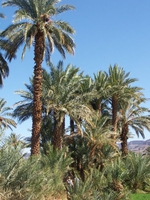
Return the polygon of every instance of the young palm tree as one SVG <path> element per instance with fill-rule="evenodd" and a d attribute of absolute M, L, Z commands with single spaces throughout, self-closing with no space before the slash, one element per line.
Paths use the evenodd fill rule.
<path fill-rule="evenodd" d="M 12 113 L 9 111 L 13 109 L 9 107 L 5 107 L 6 103 L 7 103 L 4 99 L 0 99 L 0 127 L 7 128 L 11 129 L 12 131 L 12 127 L 15 127 L 16 129 L 16 125 L 17 125 L 15 121 L 9 118 L 5 117 L 6 116 L 12 116 Z"/>
<path fill-rule="evenodd" d="M 8 146 L 9 145 L 10 148 L 12 145 L 12 149 L 17 149 L 17 148 L 22 150 L 23 149 L 27 147 L 27 145 L 23 139 L 20 135 L 16 135 L 15 133 L 11 133 L 9 137 L 6 139 L 5 144 L 6 142 Z"/>
<path fill-rule="evenodd" d="M 141 153 L 135 153 L 131 152 L 133 153 L 128 154 L 126 158 L 124 160 L 126 168 L 127 173 L 125 178 L 124 183 L 131 191 L 135 193 L 138 190 L 146 191 L 147 187 L 148 189 L 150 185 L 150 167 L 149 156 L 146 155 L 144 156 L 143 157 Z"/>
<path fill-rule="evenodd" d="M 34 59 L 35 63 L 34 70 L 34 92 L 33 109 L 32 132 L 31 151 L 31 155 L 39 154 L 40 150 L 40 133 L 42 117 L 42 106 L 41 99 L 42 93 L 41 89 L 42 85 L 42 64 L 44 55 L 46 55 L 46 59 L 48 62 L 55 46 L 65 59 L 65 51 L 73 55 L 75 45 L 73 40 L 70 35 L 74 33 L 73 28 L 67 23 L 60 20 L 52 21 L 52 17 L 69 10 L 74 9 L 74 6 L 64 5 L 57 6 L 58 0 L 47 0 L 43 1 L 35 0 L 7 0 L 2 3 L 3 6 L 16 6 L 18 9 L 15 11 L 14 24 L 9 26 L 6 30 L 1 33 L 1 36 L 5 37 L 11 40 L 14 46 L 11 52 L 16 52 L 21 45 L 25 43 L 23 50 L 22 57 L 23 58 L 27 47 L 34 45 Z"/>
<path fill-rule="evenodd" d="M 12 144 L 16 143 L 16 137 L 14 138 L 5 138 L 6 142 L 2 145 L 0 145 L 0 191 L 1 191 L 0 195 L 1 199 L 13 200 L 32 199 L 66 199 L 66 191 L 63 182 L 63 178 L 67 171 L 70 169 L 69 166 L 71 164 L 72 160 L 69 155 L 64 157 L 65 150 L 60 152 L 56 151 L 53 151 L 53 149 L 50 145 L 47 154 L 47 156 L 43 155 L 38 156 L 38 159 L 32 157 L 24 160 L 24 158 L 20 144 L 18 142 L 17 148 L 12 147 Z M 0 141 L 4 138 L 0 137 Z"/>
<path fill-rule="evenodd" d="M 126 177 L 128 176 L 128 172 L 127 168 L 125 164 L 121 158 L 122 157 L 118 157 L 118 158 L 109 162 L 105 168 L 105 173 L 108 181 L 108 185 L 109 189 L 111 188 L 116 196 L 115 200 L 124 199 L 129 199 L 128 195 L 129 195 L 129 191 L 127 191 L 125 183 Z M 128 198 L 126 198 L 127 196 Z"/>
<path fill-rule="evenodd" d="M 112 138 L 110 137 L 112 133 L 110 125 L 107 125 L 107 117 L 102 116 L 95 122 L 95 127 L 93 128 L 89 128 L 88 126 L 86 130 L 85 128 L 85 136 L 88 142 L 87 143 L 90 148 L 90 162 L 93 163 L 91 162 L 95 163 L 95 166 L 100 166 L 100 169 L 103 169 L 106 161 L 110 162 L 110 160 L 115 158 L 118 154 L 119 153 L 118 148 L 116 144 Z"/>
<path fill-rule="evenodd" d="M 121 104 L 120 114 L 119 116 L 119 120 L 118 124 L 120 125 L 121 129 L 120 137 L 121 143 L 122 156 L 123 155 L 127 155 L 128 151 L 127 142 L 128 138 L 129 128 L 130 128 L 135 131 L 136 135 L 139 137 L 140 134 L 144 139 L 144 129 L 148 129 L 146 130 L 150 131 L 150 116 L 148 115 L 147 114 L 149 110 L 150 109 L 140 106 L 140 104 L 145 102 L 145 99 L 141 98 L 141 101 L 133 100 L 135 99 L 130 99 L 128 102 Z"/>

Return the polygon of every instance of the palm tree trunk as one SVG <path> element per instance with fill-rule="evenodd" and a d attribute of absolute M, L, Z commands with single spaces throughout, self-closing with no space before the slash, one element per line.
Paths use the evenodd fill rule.
<path fill-rule="evenodd" d="M 34 73 L 34 82 L 33 84 L 34 88 L 33 107 L 33 112 L 32 125 L 32 129 L 31 148 L 31 155 L 38 155 L 40 152 L 40 134 L 42 118 L 42 104 L 41 100 L 42 92 L 42 78 L 43 80 L 42 73 L 42 67 L 41 65 L 43 60 L 44 50 L 45 49 L 44 44 L 44 36 L 43 32 L 39 30 L 35 37 L 35 52 L 34 50 L 35 55 L 34 60 L 35 60 Z"/>
<path fill-rule="evenodd" d="M 112 119 L 113 131 L 116 132 L 117 130 L 117 125 L 118 121 L 117 117 L 118 107 L 118 99 L 116 95 L 115 94 L 112 98 Z"/>
<path fill-rule="evenodd" d="M 52 142 L 53 144 L 53 148 L 56 149 L 61 150 L 63 145 L 63 136 L 65 125 L 65 117 L 62 122 L 61 124 L 58 117 L 58 120 L 55 116 L 54 119 L 55 117 L 55 123 L 54 134 Z M 57 113 L 53 114 L 56 115 L 56 114 Z"/>
<path fill-rule="evenodd" d="M 120 136 L 121 142 L 121 147 L 122 155 L 125 156 L 128 154 L 127 140 L 128 140 L 127 134 L 128 132 L 128 126 L 129 125 L 125 124 L 122 129 L 122 132 Z"/>
<path fill-rule="evenodd" d="M 53 148 L 56 149 L 61 150 L 62 148 L 62 136 L 63 122 L 62 124 L 56 123 L 56 126 L 54 131 L 53 142 Z"/>

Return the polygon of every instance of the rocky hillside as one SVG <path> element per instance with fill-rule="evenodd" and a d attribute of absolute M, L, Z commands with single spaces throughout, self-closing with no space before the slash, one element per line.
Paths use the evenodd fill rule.
<path fill-rule="evenodd" d="M 128 142 L 128 147 L 129 151 L 132 151 L 136 153 L 141 152 L 143 154 L 147 153 L 146 152 L 146 150 L 149 146 L 150 148 L 150 139 L 145 141 L 141 140 L 136 140 Z M 120 144 L 118 144 L 119 146 L 120 148 Z"/>

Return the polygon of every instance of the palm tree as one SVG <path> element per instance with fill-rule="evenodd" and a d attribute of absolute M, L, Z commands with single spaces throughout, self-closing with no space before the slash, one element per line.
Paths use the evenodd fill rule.
<path fill-rule="evenodd" d="M 0 53 L 0 86 L 4 85 L 3 84 L 3 78 L 4 78 L 8 77 L 9 73 L 9 68 L 7 63 L 1 52 Z M 3 18 L 5 18 L 5 14 L 4 16 L 1 12 L 0 15 L 0 17 Z M 0 49 L 3 49 L 3 46 L 1 41 L 0 44 Z"/>
<path fill-rule="evenodd" d="M 34 70 L 34 82 L 33 80 L 34 88 L 33 113 L 32 126 L 31 155 L 35 155 L 39 154 L 40 150 L 40 133 L 42 117 L 42 105 L 41 101 L 42 91 L 41 92 L 42 84 L 42 64 L 44 55 L 46 55 L 46 61 L 49 61 L 54 48 L 55 47 L 59 51 L 61 55 L 65 58 L 65 51 L 73 55 L 75 45 L 73 40 L 70 35 L 74 33 L 73 28 L 67 23 L 60 20 L 52 21 L 52 17 L 69 10 L 74 9 L 74 7 L 69 5 L 63 5 L 57 6 L 58 0 L 44 0 L 46 1 L 32 0 L 28 1 L 28 0 L 7 0 L 1 4 L 4 6 L 16 6 L 18 9 L 15 11 L 14 24 L 10 26 L 0 34 L 5 38 L 7 38 L 11 40 L 14 45 L 12 52 L 16 52 L 23 43 L 25 43 L 23 50 L 22 57 L 23 58 L 27 47 L 34 45 L 34 59 L 35 63 Z"/>
<path fill-rule="evenodd" d="M 76 124 L 78 128 L 78 134 L 81 133 L 82 135 L 82 126 L 84 126 L 84 123 L 88 123 L 92 126 L 93 124 L 92 119 L 95 115 L 92 108 L 85 102 L 89 102 L 92 97 L 92 93 L 80 93 L 82 85 L 82 82 L 86 81 L 82 75 L 82 73 L 78 75 L 79 69 L 70 65 L 67 66 L 65 70 L 63 70 L 63 63 L 59 62 L 57 67 L 51 67 L 51 71 L 49 77 L 49 84 L 47 80 L 47 87 L 45 84 L 45 88 L 47 88 L 46 94 L 45 98 L 47 103 L 46 102 L 47 111 L 48 113 L 53 111 L 55 122 L 54 134 L 53 141 L 54 148 L 56 148 L 61 149 L 62 145 L 62 138 L 64 130 L 65 124 L 64 125 L 66 115 L 70 117 Z"/>
<path fill-rule="evenodd" d="M 150 167 L 149 156 L 146 155 L 144 156 L 143 157 L 141 153 L 135 153 L 131 152 L 133 153 L 128 154 L 126 158 L 124 160 L 127 172 L 126 175 L 124 182 L 125 185 L 134 193 L 138 190 L 145 191 L 149 188 L 150 172 Z"/>
<path fill-rule="evenodd" d="M 87 127 L 85 130 L 85 134 L 84 134 L 87 139 L 88 143 L 88 146 L 90 146 L 90 162 L 93 163 L 91 162 L 95 163 L 96 166 L 100 166 L 101 171 L 104 167 L 106 161 L 110 162 L 110 160 L 115 158 L 118 154 L 118 148 L 116 144 L 112 138 L 110 137 L 112 133 L 110 125 L 106 124 L 108 120 L 106 116 L 102 116 L 95 122 L 95 126 L 96 127 L 92 128 Z"/>
<path fill-rule="evenodd" d="M 0 125 L 1 129 L 2 127 L 7 129 L 8 127 L 11 131 L 12 130 L 12 126 L 16 128 L 16 124 L 17 125 L 15 121 L 9 118 L 5 117 L 6 116 L 12 116 L 12 113 L 9 111 L 13 109 L 9 107 L 5 107 L 5 106 L 7 102 L 2 98 L 1 100 L 0 98 Z"/>
<path fill-rule="evenodd" d="M 23 149 L 27 147 L 27 143 L 26 145 L 25 140 L 23 140 L 23 138 L 19 135 L 14 134 L 16 133 L 11 133 L 9 137 L 7 138 L 5 142 L 7 143 L 7 146 L 8 144 L 10 148 L 12 145 L 12 148 L 17 149 L 18 148 L 19 149 Z"/>
<path fill-rule="evenodd" d="M 13 117 L 17 119 L 19 123 L 22 123 L 27 120 L 31 118 L 33 113 L 33 78 L 29 78 L 29 80 L 30 84 L 25 84 L 26 90 L 19 90 L 15 91 L 15 94 L 19 94 L 22 99 L 14 104 L 15 109 L 13 111 Z M 51 114 L 47 115 L 46 110 L 44 95 L 42 95 L 42 122 L 40 134 L 41 136 L 41 147 L 43 147 L 43 151 L 45 149 L 45 145 L 46 143 L 51 141 L 52 135 L 53 134 L 51 129 L 53 124 L 52 122 L 52 118 Z M 45 89 L 44 83 L 42 86 L 42 94 L 44 93 Z M 45 80 L 47 74 L 43 72 L 43 80 Z M 31 141 L 31 138 L 25 138 L 29 141 Z"/>
<path fill-rule="evenodd" d="M 108 74 L 105 72 L 100 71 L 96 74 L 94 74 L 94 81 L 93 79 L 94 88 L 96 89 L 97 93 L 97 97 L 93 99 L 92 104 L 93 108 L 98 111 L 100 116 L 101 116 L 103 111 L 102 109 L 106 102 L 107 102 L 108 98 L 109 85 L 108 84 Z"/>
<path fill-rule="evenodd" d="M 82 76 L 82 73 L 78 74 L 79 69 L 69 64 L 64 71 L 63 67 L 63 63 L 64 62 L 60 61 L 57 67 L 51 66 L 50 74 L 43 69 L 42 99 L 41 97 L 42 103 L 42 118 L 41 139 L 44 141 L 48 140 L 53 142 L 54 148 L 61 148 L 62 144 L 62 137 L 65 132 L 65 115 L 71 117 L 82 134 L 82 127 L 83 123 L 88 122 L 90 125 L 92 122 L 92 118 L 95 114 L 92 114 L 92 108 L 85 103 L 85 99 L 89 103 L 88 99 L 92 98 L 92 93 L 80 93 L 81 88 L 83 85 L 82 83 L 87 80 L 87 79 Z M 24 84 L 29 91 L 16 91 L 16 93 L 20 95 L 23 99 L 15 104 L 16 108 L 14 109 L 13 116 L 19 120 L 19 122 L 22 122 L 29 118 L 32 114 L 33 98 L 33 82 L 30 78 L 30 85 Z M 83 122 L 80 120 L 83 119 Z"/>
<path fill-rule="evenodd" d="M 133 83 L 138 80 L 134 78 L 129 78 L 130 73 L 129 72 L 127 73 L 121 68 L 117 65 L 114 65 L 114 67 L 110 66 L 109 68 L 109 72 L 108 83 L 110 90 L 110 100 L 112 108 L 112 119 L 113 131 L 116 132 L 117 130 L 118 117 L 117 114 L 119 110 L 120 104 L 121 101 L 122 103 L 128 101 L 128 99 L 133 98 L 131 97 L 138 98 L 141 93 L 140 94 L 140 90 L 143 88 L 135 87 L 131 86 L 131 83 Z"/>
<path fill-rule="evenodd" d="M 141 98 L 141 101 L 138 101 L 134 99 L 130 99 L 128 102 L 121 104 L 121 108 L 119 114 L 119 119 L 118 124 L 120 127 L 121 131 L 120 135 L 121 145 L 122 154 L 123 156 L 127 155 L 128 151 L 127 143 L 129 131 L 130 128 L 135 131 L 136 135 L 139 137 L 140 134 L 143 138 L 145 138 L 144 133 L 144 129 L 148 129 L 146 130 L 150 131 L 150 116 L 148 115 L 147 114 L 149 110 L 150 109 L 141 106 L 141 102 L 142 103 L 146 102 L 144 98 Z"/>

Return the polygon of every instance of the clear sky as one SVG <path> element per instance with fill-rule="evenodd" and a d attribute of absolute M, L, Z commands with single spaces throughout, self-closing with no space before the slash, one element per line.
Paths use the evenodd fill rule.
<path fill-rule="evenodd" d="M 139 80 L 136 82 L 136 86 L 144 88 L 143 92 L 146 98 L 150 98 L 150 0 L 81 0 L 62 0 L 62 4 L 70 4 L 76 7 L 76 11 L 69 11 L 64 14 L 61 14 L 58 18 L 68 22 L 73 26 L 76 31 L 74 37 L 76 45 L 75 54 L 74 56 L 68 55 L 64 61 L 64 67 L 70 63 L 83 70 L 85 75 L 88 74 L 91 76 L 101 70 L 108 71 L 108 67 L 111 65 L 117 64 L 121 67 L 123 67 L 126 72 L 130 72 L 130 78 L 136 78 Z M 4 86 L 0 92 L 0 97 L 5 99 L 8 103 L 7 106 L 11 106 L 16 102 L 20 100 L 20 97 L 14 93 L 15 90 L 24 89 L 24 83 L 29 83 L 29 77 L 31 77 L 33 73 L 33 68 L 34 64 L 33 59 L 33 49 L 31 48 L 26 54 L 24 61 L 21 61 L 21 48 L 18 52 L 16 61 L 15 59 L 9 64 L 10 68 L 10 74 L 8 78 L 4 80 Z M 10 8 L 4 8 L 0 7 L 0 11 L 8 17 L 4 20 L 0 18 L 0 30 L 3 30 L 12 23 L 14 9 Z M 23 136 L 30 136 L 31 132 L 27 130 L 31 128 L 31 120 L 17 126 L 14 132 Z M 51 61 L 57 66 L 58 61 L 63 59 L 55 50 Z M 146 139 L 150 139 L 150 133 L 145 132 Z M 150 108 L 150 102 L 146 102 L 145 106 Z M 44 63 L 43 67 L 48 69 Z M 137 139 L 136 135 L 133 139 Z"/>

